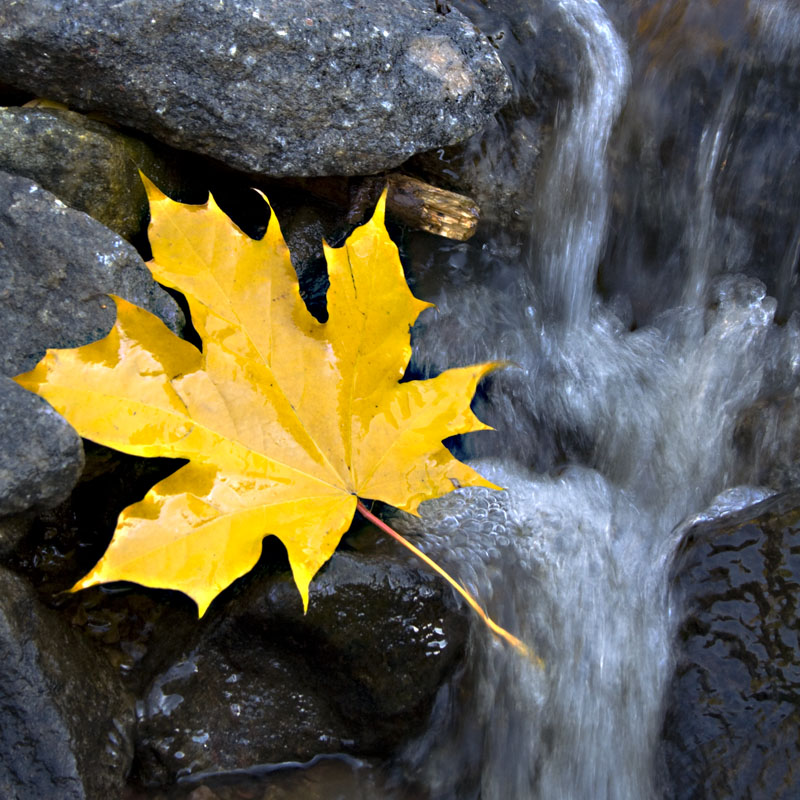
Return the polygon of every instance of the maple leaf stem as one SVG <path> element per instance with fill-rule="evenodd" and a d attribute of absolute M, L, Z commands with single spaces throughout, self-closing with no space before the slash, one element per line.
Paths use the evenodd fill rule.
<path fill-rule="evenodd" d="M 512 646 L 520 653 L 540 668 L 544 667 L 543 661 L 526 645 L 518 638 L 505 629 L 495 623 L 468 591 L 427 555 L 366 508 L 361 500 L 357 501 L 357 509 L 366 519 L 412 552 L 448 582 L 465 600 L 492 632 Z"/>

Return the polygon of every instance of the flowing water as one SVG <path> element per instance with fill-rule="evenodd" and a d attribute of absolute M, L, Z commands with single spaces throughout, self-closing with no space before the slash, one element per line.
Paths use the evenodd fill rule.
<path fill-rule="evenodd" d="M 534 199 L 523 211 L 524 231 L 513 235 L 500 223 L 475 244 L 443 246 L 430 255 L 418 283 L 437 304 L 415 333 L 416 367 L 422 374 L 477 360 L 502 359 L 513 363 L 489 380 L 477 411 L 497 432 L 474 435 L 461 449 L 504 493 L 466 489 L 424 506 L 422 522 L 398 520 L 485 603 L 494 618 L 533 645 L 547 662 L 543 671 L 524 662 L 476 628 L 465 673 L 439 696 L 429 730 L 403 754 L 402 773 L 426 786 L 435 800 L 656 798 L 663 795 L 665 777 L 658 749 L 664 691 L 674 662 L 671 647 L 676 610 L 670 604 L 668 572 L 683 523 L 708 509 L 717 516 L 767 496 L 776 486 L 758 486 L 754 466 L 736 452 L 733 433 L 741 413 L 760 399 L 797 392 L 800 357 L 796 281 L 800 240 L 800 107 L 800 7 L 788 0 L 719 3 L 707 0 L 522 2 L 455 3 L 480 21 L 515 31 L 515 48 L 526 51 L 519 31 L 528 23 L 530 49 L 541 45 L 533 19 L 546 18 L 565 43 L 569 72 L 535 180 Z M 538 77 L 518 66 L 516 91 L 522 95 Z M 445 275 L 444 287 L 429 288 L 427 274 Z"/>
<path fill-rule="evenodd" d="M 439 692 L 427 731 L 398 755 L 393 776 L 399 796 L 440 800 L 646 800 L 670 795 L 659 748 L 665 692 L 674 664 L 673 640 L 681 609 L 674 607 L 667 576 L 683 531 L 693 520 L 723 516 L 797 482 L 783 460 L 792 433 L 766 427 L 756 455 L 737 450 L 735 432 L 744 415 L 757 404 L 800 394 L 800 291 L 797 285 L 800 240 L 800 5 L 787 0 L 450 0 L 498 43 L 514 81 L 513 110 L 467 147 L 464 168 L 500 187 L 476 239 L 462 245 L 411 234 L 406 242 L 416 294 L 437 304 L 414 329 L 414 371 L 423 375 L 489 358 L 509 362 L 485 381 L 475 409 L 496 431 L 473 434 L 453 446 L 504 492 L 468 489 L 422 505 L 422 520 L 399 516 L 394 521 L 479 597 L 493 617 L 536 649 L 547 665 L 537 669 L 475 626 L 462 672 Z M 322 764 L 324 789 L 306 787 L 320 776 L 299 770 L 287 796 L 389 798 L 391 791 L 368 765 L 335 760 Z"/>

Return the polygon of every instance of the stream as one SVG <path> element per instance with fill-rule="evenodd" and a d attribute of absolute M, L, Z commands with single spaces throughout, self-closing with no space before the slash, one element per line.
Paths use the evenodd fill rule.
<path fill-rule="evenodd" d="M 507 59 L 537 57 L 545 27 L 562 36 L 565 87 L 535 175 L 531 201 L 521 206 L 516 231 L 499 221 L 470 244 L 417 249 L 419 291 L 438 305 L 415 329 L 415 368 L 424 376 L 458 364 L 497 358 L 512 364 L 488 380 L 477 411 L 497 432 L 474 435 L 459 451 L 506 492 L 466 489 L 424 506 L 422 520 L 396 521 L 485 603 L 492 617 L 534 646 L 547 664 L 540 672 L 476 630 L 464 676 L 440 694 L 428 731 L 403 753 L 401 773 L 421 783 L 436 800 L 562 799 L 637 800 L 664 796 L 659 746 L 665 690 L 674 667 L 673 640 L 680 612 L 670 594 L 669 569 L 686 525 L 705 514 L 717 517 L 769 497 L 775 487 L 760 485 L 756 465 L 736 452 L 733 433 L 741 413 L 766 397 L 796 392 L 800 361 L 796 278 L 800 232 L 798 201 L 800 8 L 787 0 L 717 3 L 708 0 L 512 2 L 454 3 L 484 29 L 503 30 L 512 43 L 500 46 Z M 529 64 L 511 62 L 518 98 L 542 78 Z M 500 180 L 506 179 L 503 145 L 486 138 L 481 150 Z M 781 429 L 762 443 L 765 453 L 778 448 Z"/>

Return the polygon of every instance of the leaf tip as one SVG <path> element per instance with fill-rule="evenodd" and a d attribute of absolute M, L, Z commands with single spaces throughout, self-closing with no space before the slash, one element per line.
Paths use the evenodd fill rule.
<path fill-rule="evenodd" d="M 303 614 L 306 615 L 308 610 L 309 604 L 309 584 L 307 583 L 301 584 L 297 582 L 297 578 L 294 579 L 301 597 L 303 608 Z"/>
<path fill-rule="evenodd" d="M 96 569 L 79 580 L 67 590 L 70 593 L 76 593 L 82 590 L 99 584 L 103 582 L 97 575 Z"/>
<path fill-rule="evenodd" d="M 311 580 L 314 572 L 310 572 L 303 564 L 296 561 L 290 557 L 290 564 L 295 584 L 300 594 L 303 606 L 303 614 L 307 614 L 309 603 L 309 589 Z"/>
<path fill-rule="evenodd" d="M 197 605 L 198 611 L 198 619 L 200 619 L 204 616 L 211 604 L 216 594 L 212 594 L 209 596 L 205 593 L 201 596 L 190 595 Z"/>
<path fill-rule="evenodd" d="M 385 225 L 385 212 L 388 193 L 388 185 L 384 187 L 384 188 L 378 200 L 373 213 L 371 221 Z"/>
<path fill-rule="evenodd" d="M 167 199 L 167 196 L 146 176 L 142 170 L 138 170 L 140 178 L 144 186 L 149 202 L 152 203 L 160 200 Z"/>

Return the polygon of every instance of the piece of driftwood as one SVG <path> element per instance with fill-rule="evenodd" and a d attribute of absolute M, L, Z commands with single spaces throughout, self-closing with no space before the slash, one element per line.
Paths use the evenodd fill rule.
<path fill-rule="evenodd" d="M 415 178 L 397 173 L 393 173 L 382 177 L 365 179 L 353 192 L 347 221 L 354 224 L 360 222 L 365 212 L 373 206 L 384 186 L 388 184 L 387 210 L 394 218 L 411 228 L 419 229 L 448 238 L 463 241 L 469 239 L 474 233 L 480 217 L 480 207 L 471 198 L 437 187 Z"/>

